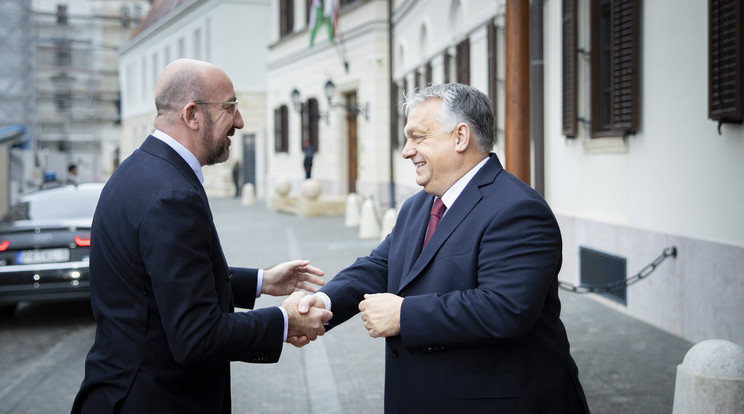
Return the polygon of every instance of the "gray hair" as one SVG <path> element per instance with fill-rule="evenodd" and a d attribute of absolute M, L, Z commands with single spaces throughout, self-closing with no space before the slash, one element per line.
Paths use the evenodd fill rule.
<path fill-rule="evenodd" d="M 405 95 L 399 106 L 407 118 L 416 105 L 430 99 L 440 99 L 442 103 L 438 118 L 445 132 L 452 132 L 459 123 L 464 123 L 468 125 L 475 136 L 477 149 L 483 153 L 488 153 L 492 150 L 494 141 L 493 128 L 494 118 L 489 99 L 485 94 L 470 86 L 457 83 L 449 83 L 445 84 L 433 84 L 424 88 Z"/>

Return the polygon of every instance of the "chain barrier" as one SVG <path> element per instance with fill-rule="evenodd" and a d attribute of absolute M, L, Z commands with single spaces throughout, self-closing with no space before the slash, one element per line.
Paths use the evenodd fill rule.
<path fill-rule="evenodd" d="M 588 293 L 605 293 L 624 288 L 640 281 L 647 277 L 667 258 L 671 256 L 676 258 L 677 254 L 677 250 L 675 246 L 664 248 L 662 253 L 651 263 L 646 266 L 639 272 L 635 275 L 623 280 L 609 283 L 604 286 L 595 286 L 581 285 L 577 286 L 567 282 L 559 281 L 559 288 L 575 293 L 585 294 Z"/>

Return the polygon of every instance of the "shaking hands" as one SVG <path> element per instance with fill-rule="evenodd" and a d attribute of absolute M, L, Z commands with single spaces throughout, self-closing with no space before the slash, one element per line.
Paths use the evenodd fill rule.
<path fill-rule="evenodd" d="M 288 297 L 281 305 L 287 313 L 289 321 L 289 325 L 287 337 L 287 342 L 297 347 L 301 347 L 323 335 L 325 332 L 324 324 L 332 318 L 332 313 L 325 309 L 325 305 L 321 299 L 313 295 L 308 295 L 304 292 L 297 291 Z"/>

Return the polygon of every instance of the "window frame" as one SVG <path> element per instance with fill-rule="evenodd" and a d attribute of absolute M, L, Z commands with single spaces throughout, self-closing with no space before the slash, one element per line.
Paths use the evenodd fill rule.
<path fill-rule="evenodd" d="M 591 138 L 616 137 L 620 136 L 624 138 L 635 133 L 639 128 L 640 121 L 639 88 L 640 77 L 639 48 L 641 34 L 640 27 L 640 0 L 592 0 L 590 16 L 591 26 Z M 607 9 L 602 10 L 602 2 Z"/>

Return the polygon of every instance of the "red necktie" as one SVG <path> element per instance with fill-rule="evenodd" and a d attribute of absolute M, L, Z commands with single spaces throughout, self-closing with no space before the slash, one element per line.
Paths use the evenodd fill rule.
<path fill-rule="evenodd" d="M 432 209 L 430 215 L 430 219 L 428 227 L 422 248 L 423 249 L 426 245 L 433 234 L 441 219 L 443 215 L 446 208 L 441 199 L 442 198 L 436 198 L 433 204 Z"/>

